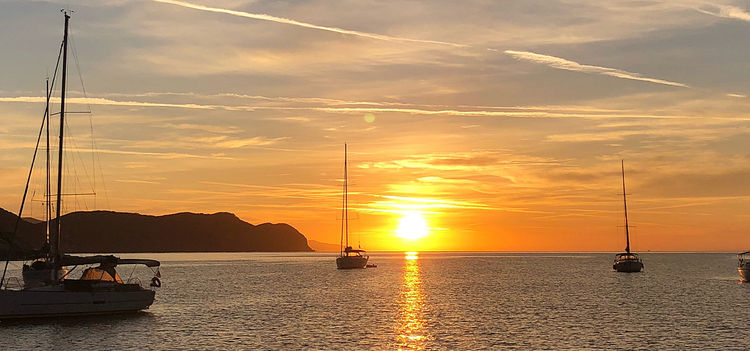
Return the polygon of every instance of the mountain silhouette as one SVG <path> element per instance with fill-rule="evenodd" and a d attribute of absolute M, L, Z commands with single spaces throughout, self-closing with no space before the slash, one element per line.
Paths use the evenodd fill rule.
<path fill-rule="evenodd" d="M 108 211 L 86 211 L 70 213 L 62 216 L 63 250 L 67 253 L 126 253 L 149 252 L 238 252 L 313 251 L 308 245 L 306 237 L 288 224 L 281 223 L 277 224 L 267 223 L 255 225 L 243 221 L 233 214 L 224 212 L 211 214 L 179 213 L 161 216 L 156 216 Z M 22 219 L 18 234 L 9 240 L 15 245 L 11 251 L 40 249 L 44 243 L 45 221 L 34 223 Z M 0 208 L 0 237 L 6 240 L 0 241 L 0 256 L 5 256 L 8 251 L 8 242 L 18 216 Z"/>

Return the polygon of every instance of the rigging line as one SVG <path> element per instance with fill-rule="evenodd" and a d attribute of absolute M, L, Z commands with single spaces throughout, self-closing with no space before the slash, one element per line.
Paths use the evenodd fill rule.
<path fill-rule="evenodd" d="M 84 97 L 88 102 L 88 97 L 81 71 L 80 66 L 79 59 L 77 53 L 77 46 L 75 42 L 75 37 L 73 34 L 72 29 L 69 33 L 71 48 L 71 52 L 73 56 L 82 91 Z M 93 174 L 91 178 L 93 188 L 96 189 L 96 176 L 95 172 L 96 168 L 95 164 L 96 160 L 95 152 L 94 132 L 93 125 L 93 117 L 89 115 L 89 121 L 91 137 L 91 156 L 92 170 Z M 91 105 L 87 102 L 88 113 L 91 113 Z"/>
<path fill-rule="evenodd" d="M 20 224 L 28 192 L 29 185 L 37 155 L 39 146 L 44 129 L 49 110 L 46 108 L 42 121 L 31 163 L 21 203 L 18 216 L 15 223 L 13 232 L 8 241 L 8 248 L 5 266 L 2 277 L 0 280 L 0 289 L 4 282 L 8 264 L 11 257 L 10 257 L 13 245 L 13 240 L 18 231 Z M 48 95 L 47 99 L 49 100 L 49 92 L 46 94 Z"/>
<path fill-rule="evenodd" d="M 65 111 L 66 115 L 69 114 L 90 114 L 93 112 L 89 111 Z M 61 114 L 58 112 L 54 113 L 52 113 L 51 116 L 55 116 Z"/>
<path fill-rule="evenodd" d="M 100 159 L 100 155 L 96 152 L 96 157 L 97 161 L 96 166 L 98 167 L 100 176 L 101 178 L 101 185 L 104 195 L 105 204 L 106 208 L 110 208 L 111 207 L 109 202 L 108 191 L 104 177 L 104 173 L 101 165 L 102 163 Z M 96 201 L 96 197 L 95 200 L 93 201 Z M 96 203 L 95 206 L 96 208 Z"/>
<path fill-rule="evenodd" d="M 0 290 L 4 283 L 6 274 L 12 251 L 14 238 L 18 231 L 25 203 L 30 181 L 35 163 L 39 145 L 46 121 L 49 116 L 49 102 L 54 85 L 61 59 L 64 45 L 64 41 L 60 46 L 57 60 L 53 76 L 52 87 L 46 92 L 47 102 L 42 121 L 39 133 L 27 179 L 17 219 L 15 223 L 13 232 L 8 240 L 8 248 L 6 254 L 6 261 L 4 267 L 2 276 L 0 279 Z"/>
<path fill-rule="evenodd" d="M 84 97 L 88 101 L 88 98 L 82 75 L 78 58 L 77 51 L 75 43 L 75 39 L 72 29 L 70 29 L 68 35 L 70 40 L 71 52 L 73 56 L 76 67 L 76 69 L 79 79 Z M 91 105 L 88 103 L 87 104 L 89 112 L 91 112 Z"/>
<path fill-rule="evenodd" d="M 92 184 L 91 193 L 96 192 L 93 187 L 95 175 L 92 168 L 91 175 L 87 168 L 86 164 L 80 154 L 80 153 L 68 150 L 67 152 L 68 158 L 73 159 L 72 166 L 69 162 L 66 168 L 69 174 L 73 174 L 73 180 L 75 181 L 73 191 L 75 192 L 78 188 L 83 189 L 84 187 L 81 181 L 81 177 L 87 180 Z M 73 137 L 69 123 L 70 119 L 67 118 L 65 127 L 68 138 L 68 142 L 72 144 L 74 150 L 80 150 L 79 146 L 77 143 L 77 138 Z M 79 167 L 77 167 L 76 163 L 78 164 L 83 172 L 83 174 L 79 176 Z"/>

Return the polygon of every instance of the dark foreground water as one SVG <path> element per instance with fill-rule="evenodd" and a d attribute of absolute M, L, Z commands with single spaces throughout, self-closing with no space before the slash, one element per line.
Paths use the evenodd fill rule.
<path fill-rule="evenodd" d="M 375 269 L 336 271 L 333 254 L 162 254 L 140 255 L 162 259 L 163 286 L 157 291 L 157 300 L 148 312 L 119 316 L 0 322 L 0 349 L 23 349 L 48 348 L 90 350 L 121 349 L 246 349 L 352 349 L 454 349 L 463 350 L 486 349 L 739 349 L 750 349 L 750 284 L 739 284 L 734 254 L 643 254 L 646 272 L 635 274 L 616 273 L 611 270 L 611 254 L 422 253 L 411 258 L 401 253 L 373 253 L 371 261 L 379 265 Z"/>

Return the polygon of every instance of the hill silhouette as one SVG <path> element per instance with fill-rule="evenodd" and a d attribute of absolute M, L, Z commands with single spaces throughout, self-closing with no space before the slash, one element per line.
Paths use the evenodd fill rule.
<path fill-rule="evenodd" d="M 290 225 L 282 223 L 276 224 L 268 223 L 253 225 L 241 220 L 233 214 L 224 212 L 211 214 L 179 213 L 161 216 L 156 216 L 108 211 L 87 211 L 70 213 L 62 216 L 63 250 L 68 253 L 193 252 L 237 252 L 312 251 L 303 235 Z M 40 248 L 44 242 L 44 222 L 33 223 L 22 220 L 19 232 L 13 240 L 15 246 L 19 249 L 27 250 Z M 4 239 L 12 232 L 17 216 L 0 208 L 0 230 Z M 0 244 L 0 255 L 4 256 L 7 251 L 7 240 Z"/>
<path fill-rule="evenodd" d="M 308 244 L 314 251 L 319 252 L 339 252 L 340 248 L 340 244 L 332 244 L 324 242 L 322 242 L 314 240 L 308 240 Z"/>

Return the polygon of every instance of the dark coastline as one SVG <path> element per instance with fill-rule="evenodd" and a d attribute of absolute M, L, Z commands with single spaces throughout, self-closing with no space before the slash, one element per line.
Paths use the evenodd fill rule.
<path fill-rule="evenodd" d="M 243 221 L 233 214 L 224 212 L 210 214 L 188 213 L 187 212 L 158 216 L 108 211 L 87 211 L 70 213 L 62 216 L 63 230 L 63 249 L 68 253 L 98 252 L 103 253 L 182 252 L 309 252 L 313 251 L 308 244 L 306 237 L 293 227 L 284 223 L 266 223 L 255 225 Z M 21 220 L 18 233 L 11 239 L 17 216 L 0 208 L 0 231 L 4 240 L 0 243 L 0 254 L 5 258 L 9 239 L 13 242 L 13 250 L 17 255 L 40 249 L 44 241 L 45 222 L 32 223 L 25 220 Z"/>

